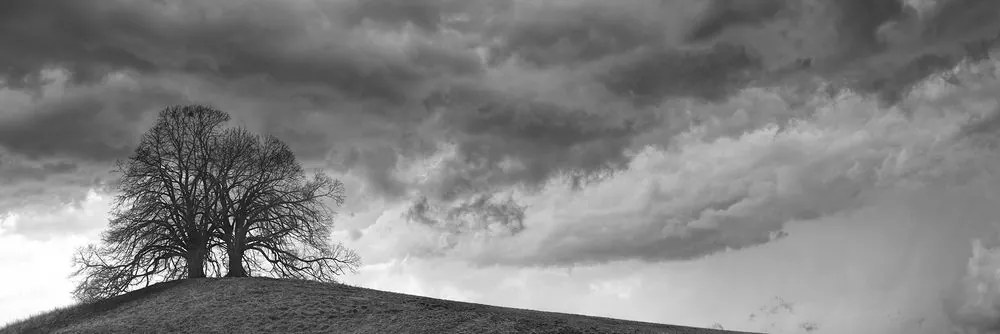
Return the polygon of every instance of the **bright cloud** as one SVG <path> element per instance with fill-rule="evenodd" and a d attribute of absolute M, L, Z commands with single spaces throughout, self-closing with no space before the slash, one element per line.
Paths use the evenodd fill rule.
<path fill-rule="evenodd" d="M 0 273 L 0 286 L 6 287 L 0 291 L 0 323 L 5 323 L 73 303 L 71 292 L 75 286 L 70 276 L 73 272 L 72 257 L 77 249 L 97 239 L 99 230 L 106 225 L 106 214 L 110 208 L 110 196 L 90 190 L 84 200 L 47 211 L 20 211 L 9 214 L 0 220 Z"/>

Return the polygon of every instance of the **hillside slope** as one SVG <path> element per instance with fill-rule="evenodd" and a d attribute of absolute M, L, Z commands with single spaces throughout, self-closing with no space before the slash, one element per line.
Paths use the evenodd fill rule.
<path fill-rule="evenodd" d="M 306 281 L 257 278 L 231 278 L 227 279 L 196 279 L 162 283 L 107 300 L 60 309 L 14 323 L 0 330 L 1 334 L 12 333 L 627 333 L 714 334 L 735 332 L 637 322 L 605 318 L 517 309 L 443 300 L 341 285 Z"/>

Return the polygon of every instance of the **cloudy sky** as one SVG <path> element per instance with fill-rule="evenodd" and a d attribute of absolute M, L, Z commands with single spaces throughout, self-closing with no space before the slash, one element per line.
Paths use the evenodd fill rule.
<path fill-rule="evenodd" d="M 779 333 L 997 333 L 1000 319 L 1000 105 L 1000 2 L 987 0 L 361 0 L 100 0 L 0 1 L 0 302 L 0 324 L 72 302 L 71 256 L 75 248 L 97 240 L 114 196 L 112 162 L 128 155 L 160 109 L 171 104 L 208 103 L 234 115 L 233 124 L 276 135 L 288 143 L 306 167 L 322 169 L 347 183 L 349 201 L 339 209 L 334 237 L 360 252 L 365 266 L 343 281 L 366 287 L 480 303 L 686 325 Z"/>

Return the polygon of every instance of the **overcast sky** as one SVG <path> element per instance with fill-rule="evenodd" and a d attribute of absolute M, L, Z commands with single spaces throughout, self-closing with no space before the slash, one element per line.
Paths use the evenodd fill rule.
<path fill-rule="evenodd" d="M 71 303 L 73 249 L 97 240 L 114 195 L 112 164 L 130 153 L 159 110 L 171 104 L 208 103 L 233 115 L 233 122 L 286 140 L 304 166 L 321 169 L 347 183 L 348 202 L 339 210 L 333 237 L 360 252 L 365 266 L 343 281 L 372 288 L 481 303 L 686 325 L 779 333 L 945 333 L 958 328 L 996 334 L 1000 317 L 1000 170 L 1000 53 L 986 54 L 984 46 L 1000 45 L 1000 0 L 309 0 L 297 1 L 197 0 L 2 0 L 0 14 L 0 323 Z"/>

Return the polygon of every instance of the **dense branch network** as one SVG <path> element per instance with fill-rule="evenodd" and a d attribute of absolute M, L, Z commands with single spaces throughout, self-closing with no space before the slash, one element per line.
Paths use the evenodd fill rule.
<path fill-rule="evenodd" d="M 102 235 L 102 243 L 80 249 L 75 259 L 81 281 L 74 293 L 79 299 L 90 300 L 117 295 L 135 287 L 166 280 L 222 275 L 222 259 L 226 259 L 226 276 L 247 276 L 252 273 L 278 277 L 308 278 L 329 281 L 338 275 L 355 270 L 361 259 L 352 251 L 329 241 L 333 213 L 328 204 L 341 205 L 344 200 L 343 184 L 320 173 L 309 179 L 286 144 L 274 137 L 257 135 L 242 128 L 222 129 L 230 117 L 224 112 L 205 106 L 176 106 L 164 109 L 153 127 L 142 138 L 134 154 L 116 165 L 121 177 L 109 227 Z"/>
<path fill-rule="evenodd" d="M 275 137 L 255 135 L 239 127 L 225 132 L 222 137 L 222 149 L 217 155 L 222 162 L 216 165 L 219 169 L 212 174 L 219 179 L 214 180 L 218 197 L 220 219 L 225 221 L 217 231 L 216 237 L 225 244 L 229 264 L 227 276 L 233 277 L 246 276 L 256 272 L 274 276 L 329 280 L 355 267 L 359 260 L 356 254 L 338 244 L 331 244 L 325 236 L 330 234 L 332 213 L 324 200 L 340 206 L 344 200 L 344 189 L 341 183 L 322 174 L 317 174 L 309 180 L 287 146 Z"/>

